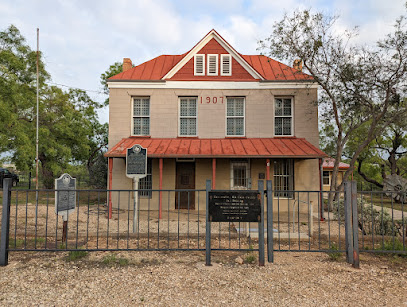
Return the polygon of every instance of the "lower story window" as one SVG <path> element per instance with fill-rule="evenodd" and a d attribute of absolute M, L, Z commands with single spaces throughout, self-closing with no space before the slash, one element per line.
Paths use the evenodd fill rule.
<path fill-rule="evenodd" d="M 231 161 L 231 188 L 238 189 L 250 189 L 250 174 L 249 161 L 245 159 L 243 160 L 235 160 Z"/>
<path fill-rule="evenodd" d="M 293 198 L 294 194 L 293 189 L 294 191 L 294 161 L 291 159 L 280 159 L 274 161 L 274 187 L 275 193 L 273 194 L 277 197 Z"/>
<path fill-rule="evenodd" d="M 330 171 L 323 171 L 323 185 L 330 185 Z"/>
<path fill-rule="evenodd" d="M 139 189 L 141 190 L 143 190 L 138 192 L 140 197 L 141 196 L 146 198 L 150 198 L 152 197 L 152 193 L 151 188 L 152 190 L 152 161 L 151 159 L 147 159 L 147 176 L 139 180 Z"/>

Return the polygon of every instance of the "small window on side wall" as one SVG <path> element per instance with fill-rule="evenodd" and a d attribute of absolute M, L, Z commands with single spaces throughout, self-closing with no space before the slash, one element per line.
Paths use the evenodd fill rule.
<path fill-rule="evenodd" d="M 323 171 L 323 185 L 330 185 L 330 171 Z"/>
<path fill-rule="evenodd" d="M 198 76 L 202 76 L 205 75 L 205 55 L 201 54 L 196 54 L 194 57 L 194 75 Z"/>

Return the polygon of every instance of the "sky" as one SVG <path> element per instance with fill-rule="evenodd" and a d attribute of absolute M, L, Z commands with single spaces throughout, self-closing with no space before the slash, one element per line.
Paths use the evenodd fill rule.
<path fill-rule="evenodd" d="M 32 49 L 36 50 L 36 28 L 40 30 L 39 47 L 44 56 L 47 71 L 51 74 L 51 82 L 66 87 L 85 89 L 91 98 L 102 103 L 106 97 L 102 92 L 100 76 L 113 63 L 129 57 L 136 66 L 162 54 L 182 54 L 189 50 L 213 28 L 241 54 L 257 54 L 258 41 L 271 35 L 273 23 L 282 19 L 284 13 L 289 13 L 297 9 L 310 9 L 330 15 L 339 15 L 338 30 L 359 26 L 359 36 L 356 40 L 363 44 L 373 44 L 391 30 L 397 17 L 406 12 L 404 0 L 256 0 L 208 0 L 202 1 L 184 0 L 31 0 L 0 0 L 0 31 L 4 31 L 12 24 L 18 28 Z M 101 122 L 108 122 L 108 107 L 99 113 Z"/>

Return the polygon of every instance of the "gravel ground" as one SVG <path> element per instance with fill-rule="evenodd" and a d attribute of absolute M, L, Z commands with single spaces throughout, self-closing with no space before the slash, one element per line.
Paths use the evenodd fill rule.
<path fill-rule="evenodd" d="M 98 252 L 91 253 L 80 259 L 68 261 L 66 252 L 60 253 L 11 253 L 8 267 L 0 267 L 0 305 L 5 306 L 11 305 L 26 306 L 30 305 L 47 306 L 103 306 L 110 305 L 123 306 L 134 305 L 157 306 L 219 306 L 223 305 L 244 306 L 249 304 L 256 306 L 407 306 L 406 286 L 407 282 L 407 259 L 361 254 L 361 269 L 354 269 L 342 259 L 338 261 L 333 261 L 324 253 L 275 253 L 275 263 L 260 267 L 255 264 L 238 264 L 237 261 L 248 258 L 247 254 L 233 252 L 213 253 L 212 257 L 214 265 L 208 268 L 204 264 L 204 254 L 200 252 L 128 252 L 124 253 Z"/>

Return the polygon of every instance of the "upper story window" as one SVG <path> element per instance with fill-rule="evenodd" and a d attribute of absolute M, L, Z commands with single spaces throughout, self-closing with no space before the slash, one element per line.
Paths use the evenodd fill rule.
<path fill-rule="evenodd" d="M 245 136 L 245 99 L 242 97 L 227 97 L 227 101 L 226 124 L 226 136 Z"/>
<path fill-rule="evenodd" d="M 227 54 L 222 54 L 221 57 L 221 75 L 224 76 L 231 76 L 232 74 L 232 60 L 231 55 Z"/>
<path fill-rule="evenodd" d="M 216 54 L 208 54 L 207 57 L 207 75 L 209 76 L 213 76 L 218 75 L 218 55 Z"/>
<path fill-rule="evenodd" d="M 195 97 L 180 97 L 179 120 L 179 136 L 197 136 L 197 98 Z"/>
<path fill-rule="evenodd" d="M 196 54 L 194 57 L 194 75 L 198 76 L 202 76 L 205 75 L 205 55 L 203 54 Z"/>
<path fill-rule="evenodd" d="M 133 100 L 133 135 L 140 136 L 146 136 L 150 134 L 150 97 L 134 97 Z"/>
<path fill-rule="evenodd" d="M 275 98 L 275 136 L 293 136 L 293 107 L 292 98 Z"/>

